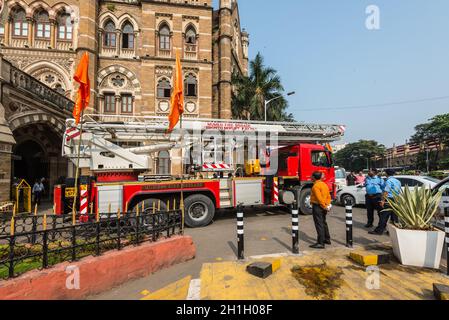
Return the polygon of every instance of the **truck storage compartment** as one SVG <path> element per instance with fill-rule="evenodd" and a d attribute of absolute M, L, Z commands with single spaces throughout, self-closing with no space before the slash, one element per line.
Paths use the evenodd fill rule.
<path fill-rule="evenodd" d="M 100 214 L 105 213 L 116 213 L 123 210 L 123 185 L 114 185 L 110 186 L 98 186 L 98 209 Z"/>
<path fill-rule="evenodd" d="M 243 206 L 264 205 L 264 182 L 265 178 L 237 178 L 233 180 L 234 185 L 233 200 L 234 206 L 243 205 Z"/>

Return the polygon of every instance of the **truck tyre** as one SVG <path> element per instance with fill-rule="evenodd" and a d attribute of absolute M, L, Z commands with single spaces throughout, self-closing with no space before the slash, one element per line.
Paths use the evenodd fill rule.
<path fill-rule="evenodd" d="M 152 199 L 147 199 L 143 201 L 139 203 L 140 208 L 142 208 L 142 202 L 144 203 L 144 209 L 145 213 L 153 213 L 153 206 L 157 207 L 156 208 L 156 213 L 158 212 L 159 200 L 160 202 L 160 210 L 165 212 L 166 210 L 167 212 L 167 204 L 162 200 L 156 199 L 150 198 Z M 136 212 L 136 208 L 134 208 L 133 212 Z"/>
<path fill-rule="evenodd" d="M 188 227 L 192 228 L 196 228 L 208 226 L 212 221 L 215 215 L 215 206 L 212 200 L 208 197 L 204 195 L 198 194 L 189 196 L 185 201 L 185 223 Z"/>
<path fill-rule="evenodd" d="M 312 210 L 312 206 L 310 202 L 311 194 L 311 189 L 309 188 L 302 190 L 299 197 L 299 206 L 300 210 L 303 215 L 311 215 L 313 214 Z"/>
<path fill-rule="evenodd" d="M 155 220 L 152 218 L 153 210 L 154 205 L 156 209 L 156 215 L 158 212 L 159 202 L 160 200 L 160 212 L 167 212 L 167 206 L 165 202 L 161 200 L 151 198 L 140 202 L 133 208 L 131 212 L 135 214 L 137 213 L 137 207 L 139 207 L 139 212 L 143 218 L 142 222 L 150 229 L 153 227 L 157 228 L 160 224 L 164 224 L 166 220 L 166 216 L 161 216 Z M 136 228 L 136 220 L 131 218 L 130 223 L 131 227 Z M 144 203 L 143 210 L 144 208 L 144 212 L 142 212 L 142 203 Z"/>

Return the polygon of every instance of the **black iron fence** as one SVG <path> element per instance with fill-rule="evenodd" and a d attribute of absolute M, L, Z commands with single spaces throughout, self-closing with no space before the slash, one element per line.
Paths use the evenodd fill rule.
<path fill-rule="evenodd" d="M 73 262 L 88 256 L 98 256 L 110 250 L 120 250 L 127 246 L 137 246 L 146 242 L 155 242 L 163 238 L 169 238 L 182 232 L 182 211 L 175 211 L 152 213 L 103 214 L 98 216 L 89 216 L 89 222 L 85 223 L 72 224 L 72 216 L 39 215 L 33 216 L 0 217 L 0 279 L 12 278 L 34 269 L 44 269 L 65 261 Z"/>

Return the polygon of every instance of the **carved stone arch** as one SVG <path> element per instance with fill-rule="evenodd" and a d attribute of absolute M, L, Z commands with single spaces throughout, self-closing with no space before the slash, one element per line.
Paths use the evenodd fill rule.
<path fill-rule="evenodd" d="M 38 112 L 32 111 L 33 112 L 28 112 L 15 115 L 9 120 L 10 124 L 10 128 L 12 132 L 16 131 L 16 130 L 29 125 L 36 124 L 40 123 L 49 125 L 61 138 L 63 136 L 65 129 L 65 124 L 63 120 L 57 117 L 47 113 L 42 112 Z"/>
<path fill-rule="evenodd" d="M 11 0 L 7 2 L 8 12 L 9 10 L 9 12 L 16 7 L 19 7 L 26 11 L 27 16 L 30 16 L 32 11 L 31 10 L 26 2 L 22 0 Z"/>
<path fill-rule="evenodd" d="M 140 30 L 139 26 L 137 22 L 130 14 L 126 13 L 124 14 L 118 18 L 117 24 L 117 28 L 121 30 L 126 22 L 129 22 L 133 27 L 135 32 L 137 32 Z"/>
<path fill-rule="evenodd" d="M 105 81 L 112 75 L 120 74 L 124 76 L 129 86 L 133 91 L 137 100 L 141 98 L 141 86 L 140 82 L 135 73 L 126 68 L 122 66 L 116 65 L 111 66 L 107 67 L 100 71 L 98 77 L 98 85 L 101 87 L 106 87 Z"/>
<path fill-rule="evenodd" d="M 60 13 L 64 12 L 70 15 L 73 22 L 76 20 L 76 13 L 74 9 L 69 5 L 65 3 L 61 2 L 54 5 L 52 9 L 53 9 L 55 13 L 55 17 L 57 17 Z"/>
<path fill-rule="evenodd" d="M 186 33 L 188 29 L 189 30 L 190 28 L 194 28 L 193 29 L 197 35 L 197 37 L 199 33 L 198 31 L 198 27 L 192 22 L 190 22 L 186 24 L 184 29 L 184 33 Z"/>
<path fill-rule="evenodd" d="M 73 90 L 73 83 L 70 78 L 69 72 L 62 67 L 55 63 L 47 61 L 38 61 L 24 68 L 24 72 L 29 74 L 41 81 L 47 85 L 55 89 L 55 85 L 58 84 L 46 80 L 44 77 L 47 75 L 54 75 L 60 83 L 66 94 L 70 94 Z"/>
<path fill-rule="evenodd" d="M 29 7 L 32 15 L 34 15 L 34 13 L 41 9 L 45 10 L 48 14 L 50 19 L 54 19 L 56 18 L 55 13 L 55 11 L 46 3 L 40 0 L 38 0 L 31 3 L 30 3 Z"/>
<path fill-rule="evenodd" d="M 164 19 L 160 21 L 157 28 L 157 32 L 159 32 L 161 28 L 165 25 L 169 28 L 171 35 L 173 32 L 173 28 L 171 23 L 165 19 Z"/>
<path fill-rule="evenodd" d="M 116 28 L 118 29 L 119 27 L 119 22 L 116 16 L 114 15 L 110 12 L 105 12 L 99 16 L 99 28 L 102 29 L 107 21 L 110 20 L 114 23 Z"/>

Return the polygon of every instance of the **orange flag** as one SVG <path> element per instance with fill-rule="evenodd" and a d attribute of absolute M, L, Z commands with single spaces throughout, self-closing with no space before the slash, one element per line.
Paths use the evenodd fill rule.
<path fill-rule="evenodd" d="M 79 87 L 78 94 L 75 106 L 73 111 L 73 115 L 75 119 L 77 124 L 79 123 L 82 112 L 86 109 L 89 104 L 90 98 L 90 81 L 88 71 L 89 73 L 89 56 L 86 51 L 82 57 L 79 64 L 74 76 L 74 80 L 79 83 Z"/>
<path fill-rule="evenodd" d="M 173 91 L 171 99 L 171 110 L 169 116 L 169 127 L 168 132 L 171 133 L 178 123 L 181 117 L 184 112 L 184 100 L 183 79 L 182 68 L 180 59 L 179 50 L 176 55 L 176 69 L 173 76 Z"/>

